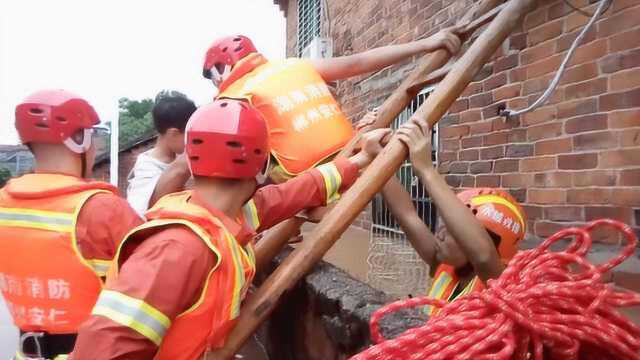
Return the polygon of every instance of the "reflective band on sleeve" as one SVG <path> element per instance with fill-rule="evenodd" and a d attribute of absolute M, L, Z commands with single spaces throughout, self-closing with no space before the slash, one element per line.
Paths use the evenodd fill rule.
<path fill-rule="evenodd" d="M 259 228 L 260 224 L 259 218 L 257 212 L 257 208 L 254 201 L 250 199 L 250 201 L 246 203 L 243 207 L 243 212 L 245 220 L 251 226 L 253 230 L 257 230 Z"/>
<path fill-rule="evenodd" d="M 8 226 L 28 228 L 61 232 L 71 232 L 74 230 L 73 223 L 73 215 L 71 214 L 37 210 L 17 208 L 0 208 L 0 225 L 4 226 Z"/>
<path fill-rule="evenodd" d="M 112 262 L 111 260 L 92 259 L 88 259 L 87 262 L 90 264 L 94 271 L 97 275 L 102 277 L 106 276 L 108 270 Z"/>
<path fill-rule="evenodd" d="M 171 324 L 170 319 L 159 311 L 141 300 L 133 298 L 119 292 L 103 289 L 91 314 L 103 316 L 113 321 L 136 331 L 146 337 L 159 346 L 165 333 Z"/>
<path fill-rule="evenodd" d="M 326 196 L 326 203 L 328 204 L 340 198 L 338 191 L 341 187 L 342 179 L 341 175 L 334 163 L 330 163 L 324 164 L 317 167 L 317 168 L 321 173 L 325 184 Z"/>

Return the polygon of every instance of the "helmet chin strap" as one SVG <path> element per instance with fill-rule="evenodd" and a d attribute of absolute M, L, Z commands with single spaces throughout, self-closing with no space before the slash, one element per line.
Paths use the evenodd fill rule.
<path fill-rule="evenodd" d="M 228 65 L 225 65 L 223 70 L 222 73 L 219 72 L 217 67 L 215 65 L 211 70 L 213 84 L 217 87 L 226 79 L 231 72 L 231 70 L 232 66 Z"/>
<path fill-rule="evenodd" d="M 255 176 L 255 179 L 258 185 L 263 185 L 268 180 L 268 176 L 270 165 L 271 157 L 269 154 L 266 161 L 263 169 L 260 173 Z"/>
<path fill-rule="evenodd" d="M 75 142 L 72 137 L 69 137 L 63 142 L 65 146 L 73 152 L 81 155 L 81 175 L 84 179 L 87 175 L 88 166 L 86 153 L 91 146 L 92 142 L 93 129 L 84 129 L 83 140 L 81 144 Z"/>

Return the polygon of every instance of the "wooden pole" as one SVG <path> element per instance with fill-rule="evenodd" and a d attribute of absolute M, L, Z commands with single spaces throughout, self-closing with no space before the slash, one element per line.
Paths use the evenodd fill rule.
<path fill-rule="evenodd" d="M 230 334 L 224 347 L 208 355 L 208 359 L 230 359 L 246 340 L 271 313 L 285 292 L 296 284 L 324 255 L 375 195 L 402 164 L 407 154 L 407 149 L 398 139 L 394 137 L 331 211 L 319 223 L 310 237 L 294 250 L 246 303 L 243 307 L 236 326 Z M 510 0 L 504 8 L 458 61 L 435 90 L 415 113 L 414 118 L 424 119 L 431 125 L 435 124 L 446 112 L 450 106 L 463 91 L 480 69 L 508 36 L 527 12 L 535 6 L 535 0 Z"/>
<path fill-rule="evenodd" d="M 385 101 L 378 109 L 378 116 L 375 123 L 361 130 L 341 151 L 337 156 L 347 157 L 354 151 L 360 139 L 361 134 L 374 129 L 388 127 L 393 121 L 417 95 L 421 90 L 432 82 L 438 70 L 449 61 L 451 55 L 447 50 L 440 49 L 424 56 L 419 64 L 401 84 Z M 305 220 L 298 218 L 292 218 L 270 229 L 256 245 L 255 250 L 257 269 L 261 269 L 263 265 L 272 260 L 282 249 L 287 243 L 289 239 L 299 231 Z M 503 0 L 485 0 L 480 2 L 463 17 L 456 26 L 458 34 L 463 41 L 474 33 L 477 29 L 491 21 L 501 9 L 504 4 L 500 5 Z M 311 215 L 312 218 L 320 219 L 328 209 L 325 207 L 315 209 Z M 445 73 L 437 75 L 438 80 Z"/>

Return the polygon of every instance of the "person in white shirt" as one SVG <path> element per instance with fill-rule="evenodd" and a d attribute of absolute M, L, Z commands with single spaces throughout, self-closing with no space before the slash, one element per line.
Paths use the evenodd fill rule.
<path fill-rule="evenodd" d="M 183 155 L 184 149 L 184 131 L 189 118 L 196 109 L 195 104 L 183 94 L 176 91 L 162 91 L 156 97 L 154 106 L 152 110 L 152 117 L 158 136 L 155 146 L 151 149 L 139 155 L 128 177 L 127 199 L 130 204 L 141 216 L 163 195 L 182 190 L 190 177 L 189 170 Z"/>

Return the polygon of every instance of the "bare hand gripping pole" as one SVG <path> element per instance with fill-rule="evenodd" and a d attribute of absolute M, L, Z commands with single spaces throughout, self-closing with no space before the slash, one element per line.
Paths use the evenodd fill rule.
<path fill-rule="evenodd" d="M 208 359 L 230 359 L 246 340 L 271 313 L 285 292 L 294 286 L 324 255 L 374 196 L 397 170 L 407 156 L 407 149 L 397 138 L 393 138 L 390 142 L 337 204 L 319 223 L 312 234 L 294 250 L 246 303 L 243 307 L 236 326 L 229 335 L 225 347 L 206 355 Z M 435 124 L 444 114 L 471 81 L 475 75 L 513 30 L 527 12 L 535 6 L 535 0 L 510 0 L 487 28 L 456 63 L 451 70 L 425 102 L 415 113 L 413 117 L 424 119 L 431 125 Z"/>

